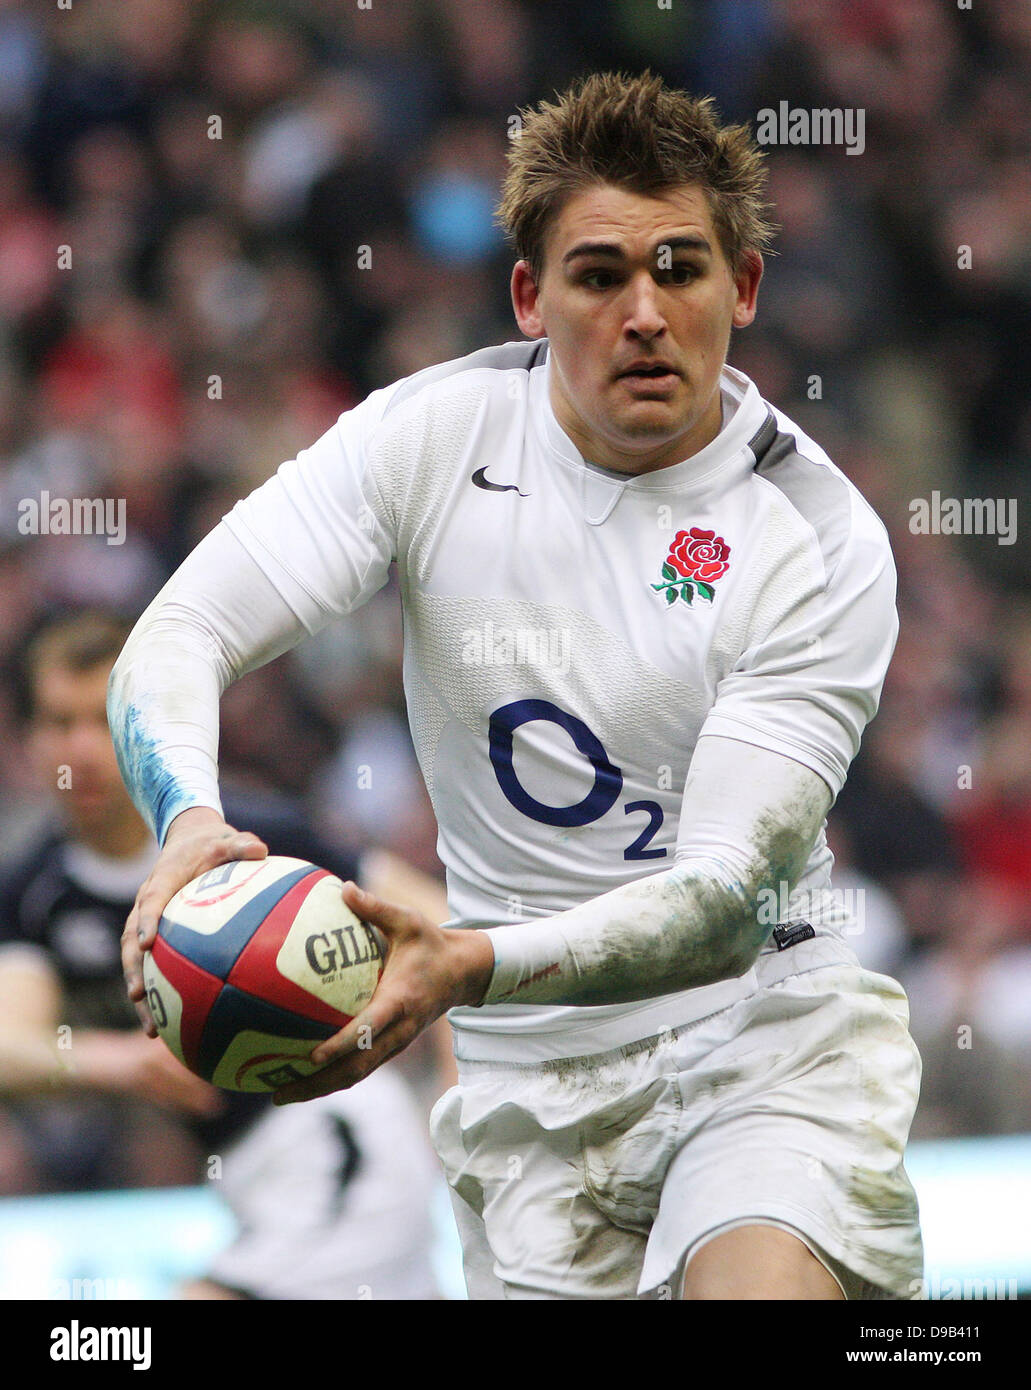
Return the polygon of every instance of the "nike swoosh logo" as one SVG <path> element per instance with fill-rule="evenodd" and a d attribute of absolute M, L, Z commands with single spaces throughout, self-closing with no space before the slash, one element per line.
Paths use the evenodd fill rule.
<path fill-rule="evenodd" d="M 475 486 L 484 490 L 498 492 L 516 491 L 522 498 L 530 495 L 521 492 L 516 485 L 510 484 L 500 485 L 488 481 L 485 476 L 486 471 L 485 467 L 477 470 L 471 476 L 471 480 Z"/>

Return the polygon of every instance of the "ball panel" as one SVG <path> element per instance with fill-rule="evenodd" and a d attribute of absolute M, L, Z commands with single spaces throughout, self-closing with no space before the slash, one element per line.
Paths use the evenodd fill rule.
<path fill-rule="evenodd" d="M 231 1090 L 267 1094 L 281 1086 L 310 1075 L 319 1070 L 307 1059 L 313 1043 L 285 1038 L 248 1028 L 237 1034 L 211 1077 L 215 1085 Z"/>
<path fill-rule="evenodd" d="M 211 934 L 220 930 L 220 924 L 235 910 L 244 906 L 259 892 L 280 878 L 298 870 L 311 872 L 315 866 L 304 860 L 281 856 L 269 856 L 261 860 L 230 861 L 207 871 L 181 889 L 171 900 L 169 907 L 174 906 L 171 916 L 178 922 L 202 934 Z"/>
<path fill-rule="evenodd" d="M 222 981 L 210 975 L 158 937 L 151 952 L 144 954 L 143 973 L 148 1003 L 160 1036 L 179 1059 L 192 1070 L 197 1070 L 202 1032 L 207 1018 L 223 987 Z"/>
<path fill-rule="evenodd" d="M 357 922 L 340 897 L 341 882 L 326 871 L 320 870 L 298 882 L 273 909 L 248 941 L 229 974 L 227 982 L 246 993 L 256 995 L 270 1003 L 335 1026 L 335 1030 L 343 1027 L 354 1014 L 336 1006 L 352 1002 L 348 990 L 316 990 L 304 988 L 304 980 L 281 971 L 281 949 L 296 924 L 306 922 L 313 917 L 311 899 L 315 900 L 314 920 L 318 923 L 325 914 L 324 907 L 332 904 L 332 919 L 337 922 L 346 919 Z"/>
<path fill-rule="evenodd" d="M 202 917 L 173 898 L 166 908 L 158 930 L 168 943 L 209 973 L 225 981 L 245 945 L 269 913 L 300 880 L 319 871 L 307 863 L 280 876 L 267 860 L 262 862 L 266 878 L 273 875 L 273 881 L 262 886 L 259 875 L 245 886 L 253 890 L 229 918 L 208 906 Z"/>
<path fill-rule="evenodd" d="M 258 1036 L 255 1052 L 288 1056 L 305 1060 L 316 1043 L 332 1036 L 344 1024 L 318 1022 L 268 1003 L 229 985 L 225 985 L 207 1016 L 200 1044 L 197 1072 L 218 1084 L 233 1089 L 245 1089 L 232 1080 L 219 1080 L 219 1076 L 233 1076 L 248 1054 L 241 1040 Z M 308 1069 L 302 1075 L 310 1075 L 316 1068 L 307 1063 Z M 264 1084 L 256 1089 L 269 1089 Z"/>
<path fill-rule="evenodd" d="M 159 963 L 161 953 L 148 952 L 143 956 L 142 971 L 144 984 L 147 994 L 147 1003 L 161 1039 L 179 1059 L 189 1066 L 182 1049 L 181 1028 L 183 1005 L 182 997 L 161 969 Z"/>
<path fill-rule="evenodd" d="M 369 927 L 349 909 L 340 896 L 341 885 L 338 879 L 328 876 L 313 886 L 285 937 L 276 957 L 274 975 L 291 982 L 307 996 L 352 1017 L 368 1003 L 378 983 L 383 963 L 379 943 Z"/>

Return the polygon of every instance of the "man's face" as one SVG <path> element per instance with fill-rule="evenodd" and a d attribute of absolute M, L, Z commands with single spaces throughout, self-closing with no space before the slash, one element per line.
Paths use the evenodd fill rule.
<path fill-rule="evenodd" d="M 552 355 L 552 406 L 559 422 L 587 460 L 626 473 L 641 474 L 679 462 L 702 449 L 719 432 L 721 415 L 719 381 L 732 329 L 752 322 L 763 260 L 755 253 L 735 278 L 719 244 L 706 195 L 699 186 L 685 185 L 659 196 L 640 195 L 606 183 L 575 194 L 565 203 L 548 230 L 541 283 L 536 286 L 524 261 L 517 262 L 512 279 L 513 302 L 520 329 L 531 338 L 548 336 Z"/>
<path fill-rule="evenodd" d="M 81 673 L 53 665 L 41 667 L 34 679 L 35 709 L 32 721 L 31 743 L 36 768 L 45 785 L 52 789 L 73 828 L 80 833 L 108 830 L 134 812 L 120 775 L 106 717 L 106 690 L 109 671 L 105 664 Z"/>

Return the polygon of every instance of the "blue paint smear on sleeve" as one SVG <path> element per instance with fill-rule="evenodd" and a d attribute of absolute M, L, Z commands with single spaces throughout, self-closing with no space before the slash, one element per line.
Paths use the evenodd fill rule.
<path fill-rule="evenodd" d="M 146 731 L 142 710 L 131 704 L 123 711 L 115 705 L 109 715 L 109 722 L 121 775 L 136 804 L 153 829 L 159 844 L 163 845 L 171 821 L 182 811 L 197 803 L 162 758 L 156 739 Z"/>

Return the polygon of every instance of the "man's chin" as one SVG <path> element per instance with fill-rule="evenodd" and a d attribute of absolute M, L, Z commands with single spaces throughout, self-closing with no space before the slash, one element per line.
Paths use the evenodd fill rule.
<path fill-rule="evenodd" d="M 671 441 L 687 434 L 690 427 L 677 418 L 667 409 L 660 408 L 649 410 L 643 408 L 648 405 L 662 407 L 662 402 L 642 402 L 640 406 L 628 415 L 624 415 L 620 422 L 621 432 L 629 443 L 639 437 L 665 436 Z"/>
<path fill-rule="evenodd" d="M 613 401 L 611 414 L 614 423 L 623 423 L 628 431 L 633 432 L 641 427 L 654 428 L 663 424 L 673 435 L 686 432 L 694 422 L 694 412 L 683 391 L 669 392 L 622 394 Z"/>
<path fill-rule="evenodd" d="M 653 447 L 665 443 L 672 445 L 678 440 L 688 438 L 694 425 L 694 421 L 685 421 L 680 414 L 669 409 L 664 402 L 652 401 L 641 401 L 630 411 L 621 414 L 610 435 L 616 445 L 633 451 L 642 447 Z"/>

